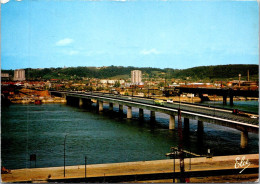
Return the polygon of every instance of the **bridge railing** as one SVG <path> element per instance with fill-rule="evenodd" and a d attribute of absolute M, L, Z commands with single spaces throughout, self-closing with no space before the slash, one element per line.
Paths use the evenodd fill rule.
<path fill-rule="evenodd" d="M 207 108 L 209 109 L 195 107 L 191 107 L 187 106 L 187 103 L 183 103 L 183 102 L 174 104 L 165 102 L 161 105 L 157 105 L 169 108 L 177 109 L 180 107 L 182 110 L 190 112 L 203 114 L 206 115 L 218 117 L 224 119 L 232 120 L 240 122 L 245 122 L 251 124 L 257 125 L 259 124 L 259 120 L 241 116 L 226 112 L 221 112 L 217 110 L 218 108 L 213 107 Z M 123 100 L 131 102 L 137 102 L 145 104 L 156 105 L 153 99 L 148 99 L 131 96 L 127 96 L 114 94 L 109 93 L 91 92 L 70 92 L 71 94 L 80 95 L 93 95 L 103 97 L 110 97 L 108 98 Z"/>

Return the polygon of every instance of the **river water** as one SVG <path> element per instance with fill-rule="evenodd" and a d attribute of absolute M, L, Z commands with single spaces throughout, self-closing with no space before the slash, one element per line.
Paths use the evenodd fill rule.
<path fill-rule="evenodd" d="M 30 154 L 36 154 L 36 167 L 44 167 L 63 166 L 64 158 L 64 139 L 65 143 L 66 165 L 84 165 L 84 158 L 87 157 L 87 164 L 94 164 L 152 160 L 167 159 L 165 154 L 170 152 L 170 146 L 177 146 L 179 141 L 177 128 L 174 130 L 168 130 L 169 115 L 158 113 L 156 111 L 156 123 L 150 123 L 150 112 L 144 109 L 144 121 L 138 121 L 138 109 L 133 108 L 133 119 L 129 120 L 124 117 L 118 116 L 118 106 L 114 104 L 114 113 L 108 112 L 108 105 L 104 104 L 104 113 L 97 113 L 93 108 L 90 110 L 82 108 L 74 107 L 63 104 L 49 104 L 37 105 L 31 104 L 25 105 L 17 104 L 1 108 L 1 153 L 2 165 L 9 169 L 26 168 L 34 167 L 35 163 L 30 161 Z M 198 154 L 206 154 L 209 148 L 214 155 L 225 155 L 247 153 L 258 153 L 258 134 L 249 133 L 249 144 L 247 150 L 240 150 L 240 131 L 233 129 L 212 124 L 204 123 L 204 132 L 203 136 L 197 136 L 197 121 L 190 119 L 190 131 L 183 134 L 183 148 Z M 126 109 L 124 106 L 124 112 L 126 115 Z"/>

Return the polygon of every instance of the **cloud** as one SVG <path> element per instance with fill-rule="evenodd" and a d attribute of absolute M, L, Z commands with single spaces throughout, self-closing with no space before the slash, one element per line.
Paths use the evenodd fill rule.
<path fill-rule="evenodd" d="M 1 3 L 4 4 L 9 2 L 9 0 L 1 0 Z"/>
<path fill-rule="evenodd" d="M 126 2 L 128 0 L 113 0 L 111 1 L 122 2 Z"/>
<path fill-rule="evenodd" d="M 148 49 L 150 50 L 145 49 L 140 52 L 141 54 L 145 55 L 156 54 L 160 54 L 160 52 L 153 48 L 154 49 Z"/>
<path fill-rule="evenodd" d="M 61 40 L 60 40 L 56 42 L 56 46 L 65 46 L 69 45 L 74 42 L 74 40 L 70 38 L 66 38 Z"/>
<path fill-rule="evenodd" d="M 75 50 L 71 50 L 66 53 L 69 55 L 75 55 L 79 54 L 79 51 Z"/>

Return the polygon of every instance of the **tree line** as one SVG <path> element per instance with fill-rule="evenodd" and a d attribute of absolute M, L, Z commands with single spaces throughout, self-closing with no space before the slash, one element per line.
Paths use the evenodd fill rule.
<path fill-rule="evenodd" d="M 26 76 L 27 80 L 39 80 L 60 79 L 67 80 L 76 79 L 80 80 L 83 78 L 100 78 L 98 79 L 106 78 L 119 77 L 116 79 L 120 79 L 120 77 L 125 76 L 129 78 L 132 70 L 141 70 L 144 78 L 161 78 L 172 79 L 172 78 L 185 80 L 187 79 L 194 80 L 194 81 L 207 79 L 210 80 L 220 80 L 237 79 L 239 74 L 243 77 L 241 78 L 245 80 L 247 76 L 247 72 L 249 71 L 251 81 L 252 80 L 258 81 L 259 69 L 259 65 L 224 65 L 206 66 L 202 66 L 185 69 L 180 69 L 164 68 L 164 69 L 148 67 L 144 67 L 140 68 L 131 66 L 126 67 L 120 66 L 112 66 L 105 67 L 79 67 L 57 68 L 49 68 L 39 69 L 25 68 Z M 14 70 L 0 70 L 4 73 L 14 74 Z"/>

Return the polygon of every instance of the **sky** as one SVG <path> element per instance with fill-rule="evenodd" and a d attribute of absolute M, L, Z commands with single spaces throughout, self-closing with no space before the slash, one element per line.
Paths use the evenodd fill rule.
<path fill-rule="evenodd" d="M 141 0 L 137 1 L 129 0 L 51 0 L 1 0 L 1 69 L 8 69 L 64 67 L 91 66 L 126 66 L 184 69 L 199 66 L 234 64 L 259 64 L 259 9 L 257 1 L 249 0 L 237 1 L 219 0 L 203 1 L 195 0 L 191 1 L 169 0 Z"/>

